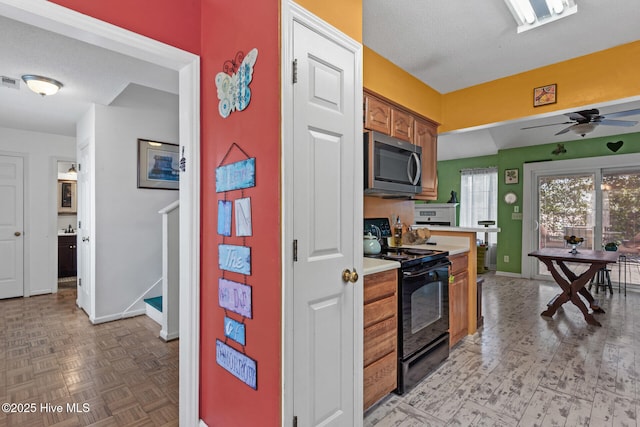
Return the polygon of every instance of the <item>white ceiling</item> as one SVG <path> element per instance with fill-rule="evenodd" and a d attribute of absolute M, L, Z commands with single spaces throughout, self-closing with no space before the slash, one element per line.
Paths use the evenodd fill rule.
<path fill-rule="evenodd" d="M 140 94 L 139 86 L 157 90 L 178 97 L 178 75 L 175 71 L 47 31 L 0 16 L 0 75 L 20 80 L 20 90 L 0 86 L 0 127 L 4 127 L 71 136 L 75 136 L 75 124 L 92 103 L 109 105 L 126 89 Z M 23 74 L 37 74 L 55 79 L 64 84 L 63 88 L 54 96 L 42 97 L 30 91 L 20 79 Z"/>
<path fill-rule="evenodd" d="M 467 0 L 363 0 L 363 43 L 442 94 L 634 41 L 640 39 L 640 7 L 637 0 L 576 0 L 579 12 L 566 18 L 520 34 L 516 33 L 516 24 L 504 0 L 471 1 Z M 527 118 L 509 123 L 492 124 L 483 128 L 439 135 L 438 160 L 494 154 L 500 149 L 557 142 L 581 138 L 572 133 L 554 136 L 567 125 L 520 131 L 522 127 L 564 122 L 568 119 L 560 112 L 546 118 Z M 626 99 L 624 105 L 585 105 L 584 108 L 599 108 L 602 114 L 640 108 L 640 96 L 634 100 Z M 606 136 L 640 131 L 640 124 L 633 127 L 598 126 L 588 137 Z M 640 121 L 640 116 L 629 116 L 622 119 Z M 575 78 L 598 78 L 585 71 L 585 75 Z"/>
<path fill-rule="evenodd" d="M 363 43 L 443 94 L 451 91 L 640 39 L 640 26 L 636 22 L 640 14 L 637 0 L 578 0 L 578 13 L 560 21 L 516 35 L 516 24 L 503 0 L 470 1 L 466 0 L 363 0 Z M 39 74 L 59 80 L 65 85 L 57 95 L 43 98 L 29 91 L 22 82 L 20 91 L 0 86 L 0 126 L 75 136 L 75 123 L 92 102 L 109 106 L 127 87 L 140 92 L 140 86 L 155 89 L 174 95 L 178 94 L 178 75 L 174 71 L 14 21 L 0 16 L 0 75 L 19 79 L 22 74 Z M 566 121 L 566 117 L 557 112 L 549 117 L 524 118 L 514 122 L 488 125 L 484 128 L 439 135 L 439 160 L 493 154 L 499 149 L 576 139 L 575 133 L 554 136 L 564 125 L 521 131 L 521 127 Z M 598 107 L 602 113 L 640 108 L 640 93 L 637 99 L 622 100 L 623 105 L 586 105 L 585 108 Z M 605 136 L 640 131 L 639 125 L 631 128 L 600 126 L 587 137 Z M 623 119 L 640 121 L 640 116 L 629 116 Z"/>

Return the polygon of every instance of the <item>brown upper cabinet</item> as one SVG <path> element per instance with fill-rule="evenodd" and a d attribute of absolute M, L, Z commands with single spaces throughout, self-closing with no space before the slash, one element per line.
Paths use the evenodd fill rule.
<path fill-rule="evenodd" d="M 422 193 L 415 195 L 413 199 L 424 200 L 437 200 L 437 130 L 438 124 L 422 116 L 365 89 L 364 94 L 364 128 L 386 134 L 412 143 L 422 147 Z"/>
<path fill-rule="evenodd" d="M 408 113 L 397 109 L 392 108 L 391 111 L 391 136 L 400 139 L 413 143 L 413 137 L 414 117 Z"/>

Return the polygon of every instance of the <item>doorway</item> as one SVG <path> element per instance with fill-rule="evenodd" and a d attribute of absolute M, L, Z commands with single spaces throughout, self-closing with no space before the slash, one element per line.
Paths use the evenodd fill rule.
<path fill-rule="evenodd" d="M 180 352 L 180 425 L 196 425 L 198 421 L 198 389 L 199 285 L 200 208 L 199 187 L 200 180 L 199 155 L 200 146 L 199 141 L 200 118 L 199 95 L 200 91 L 199 60 L 198 56 L 113 26 L 49 2 L 24 2 L 12 0 L 0 0 L 0 12 L 3 16 L 76 39 L 88 41 L 98 47 L 108 48 L 121 54 L 142 59 L 179 72 L 180 119 L 180 152 L 184 160 L 185 168 L 180 177 L 180 203 L 181 207 L 180 224 Z"/>
<path fill-rule="evenodd" d="M 631 273 L 626 282 L 640 284 L 640 219 L 635 207 L 640 200 L 640 154 L 621 155 L 528 164 L 524 164 L 523 237 L 523 250 L 522 269 L 523 277 L 551 279 L 546 267 L 527 255 L 530 251 L 546 247 L 567 248 L 565 237 L 576 236 L 584 240 L 577 249 L 603 250 L 607 244 L 614 243 L 620 255 L 624 255 L 635 269 L 631 268 Z"/>

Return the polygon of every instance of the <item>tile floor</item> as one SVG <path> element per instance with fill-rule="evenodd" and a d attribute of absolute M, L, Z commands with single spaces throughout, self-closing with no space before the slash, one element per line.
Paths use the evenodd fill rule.
<path fill-rule="evenodd" d="M 56 294 L 5 300 L 0 301 L 0 403 L 26 404 L 22 413 L 6 413 L 0 410 L 0 427 L 81 426 L 178 426 L 178 340 L 166 343 L 158 338 L 159 326 L 146 316 L 141 316 L 92 326 L 84 312 L 75 306 L 75 289 L 62 289 Z M 61 412 L 52 412 L 59 404 L 62 408 Z"/>
<path fill-rule="evenodd" d="M 637 426 L 640 409 L 640 331 L 640 293 L 629 290 L 626 298 L 617 292 L 617 283 L 614 284 L 614 295 L 593 294 L 607 313 L 595 315 L 603 327 L 588 326 L 578 308 L 570 303 L 565 304 L 550 321 L 540 316 L 547 303 L 560 290 L 554 283 L 487 275 L 483 287 L 483 312 L 486 324 L 478 333 L 467 337 L 453 349 L 448 360 L 418 386 L 403 396 L 391 395 L 365 414 L 365 427 L 415 426 Z"/>

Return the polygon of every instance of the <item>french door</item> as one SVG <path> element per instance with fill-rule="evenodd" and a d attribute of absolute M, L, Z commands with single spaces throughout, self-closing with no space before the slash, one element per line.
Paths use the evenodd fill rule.
<path fill-rule="evenodd" d="M 640 204 L 640 167 L 635 155 L 628 160 L 616 159 L 597 160 L 602 158 L 588 160 L 560 162 L 548 166 L 525 168 L 526 189 L 529 194 L 531 205 L 524 215 L 530 215 L 530 220 L 524 223 L 530 225 L 530 230 L 523 228 L 523 253 L 540 248 L 562 248 L 567 247 L 565 236 L 582 237 L 583 243 L 577 248 L 602 250 L 607 243 L 615 243 L 619 253 L 640 266 L 640 215 L 637 208 Z M 523 273 L 525 277 L 548 278 L 549 274 L 545 266 L 530 258 L 523 258 Z M 627 279 L 629 283 L 640 283 L 640 267 L 637 274 L 633 274 Z"/>

